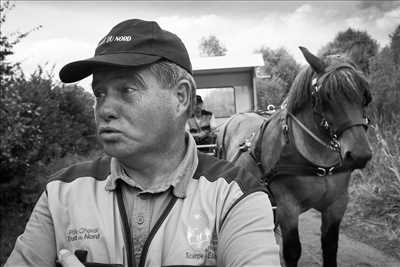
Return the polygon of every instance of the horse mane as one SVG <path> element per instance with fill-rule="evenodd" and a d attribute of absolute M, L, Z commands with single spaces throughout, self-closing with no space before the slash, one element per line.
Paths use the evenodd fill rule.
<path fill-rule="evenodd" d="M 321 87 L 319 91 L 320 96 L 323 104 L 326 101 L 334 101 L 339 102 L 344 99 L 353 103 L 360 103 L 365 107 L 371 100 L 371 95 L 369 89 L 369 83 L 361 71 L 357 69 L 355 64 L 349 59 L 342 56 L 335 55 L 324 58 L 324 61 L 327 67 L 325 73 L 321 76 L 320 80 Z M 289 112 L 295 113 L 300 111 L 308 105 L 312 100 L 312 79 L 317 76 L 310 66 L 302 69 L 293 82 L 286 100 L 287 102 L 286 106 Z"/>

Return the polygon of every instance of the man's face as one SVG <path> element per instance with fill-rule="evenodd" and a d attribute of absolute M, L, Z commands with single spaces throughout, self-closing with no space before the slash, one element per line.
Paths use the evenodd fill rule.
<path fill-rule="evenodd" d="M 164 89 L 153 74 L 147 70 L 142 70 L 138 72 L 130 70 L 99 70 L 94 73 L 92 86 L 96 99 L 95 114 L 98 137 L 103 146 L 106 153 L 119 159 L 130 157 L 140 156 L 142 153 L 160 151 L 168 146 L 168 142 L 177 130 L 176 121 L 176 116 L 174 108 L 176 100 L 171 89 Z"/>
<path fill-rule="evenodd" d="M 194 110 L 194 113 L 197 115 L 201 115 L 201 112 L 203 107 L 203 103 L 196 103 Z"/>

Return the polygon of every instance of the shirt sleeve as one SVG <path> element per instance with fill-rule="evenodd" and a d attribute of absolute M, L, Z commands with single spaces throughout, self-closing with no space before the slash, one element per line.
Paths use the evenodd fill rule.
<path fill-rule="evenodd" d="M 272 208 L 267 195 L 263 192 L 256 192 L 248 195 L 241 200 L 230 210 L 221 227 L 218 239 L 217 266 L 266 266 L 264 267 L 280 266 L 279 247 L 276 242 L 274 231 L 274 226 Z"/>
<path fill-rule="evenodd" d="M 36 204 L 24 231 L 17 239 L 14 248 L 9 257 L 4 267 L 13 266 L 55 266 L 56 256 L 56 244 L 53 223 L 48 206 L 48 201 L 47 194 L 43 192 Z"/>
<path fill-rule="evenodd" d="M 210 126 L 211 130 L 213 130 L 217 127 L 216 122 L 214 115 L 215 114 L 212 114 L 210 120 Z"/>

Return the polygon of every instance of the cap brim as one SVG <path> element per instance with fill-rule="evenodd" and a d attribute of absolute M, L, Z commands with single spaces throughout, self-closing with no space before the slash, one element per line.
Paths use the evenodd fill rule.
<path fill-rule="evenodd" d="M 101 55 L 96 56 L 83 60 L 72 62 L 66 65 L 61 69 L 59 74 L 61 81 L 65 83 L 69 83 L 76 82 L 87 77 L 93 73 L 93 71 L 96 67 L 109 66 L 124 67 L 145 65 L 153 63 L 161 59 L 161 57 L 159 56 L 140 54 L 134 54 L 123 53 L 119 54 L 115 54 Z"/>

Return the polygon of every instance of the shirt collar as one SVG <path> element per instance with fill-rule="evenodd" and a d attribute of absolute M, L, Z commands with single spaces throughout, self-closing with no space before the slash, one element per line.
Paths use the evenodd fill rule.
<path fill-rule="evenodd" d="M 167 190 L 171 187 L 173 188 L 172 192 L 176 197 L 181 198 L 186 198 L 186 190 L 189 182 L 192 178 L 196 170 L 198 163 L 197 148 L 195 142 L 193 138 L 190 134 L 186 133 L 185 140 L 187 145 L 186 150 L 184 157 L 176 169 L 172 172 L 170 176 L 166 178 L 164 183 L 152 187 L 145 190 L 132 178 L 127 175 L 123 169 L 117 158 L 112 158 L 110 167 L 111 173 L 107 179 L 105 188 L 107 191 L 111 191 L 115 190 L 118 180 L 123 180 L 127 185 L 141 189 L 141 193 L 158 193 L 163 192 Z"/>

